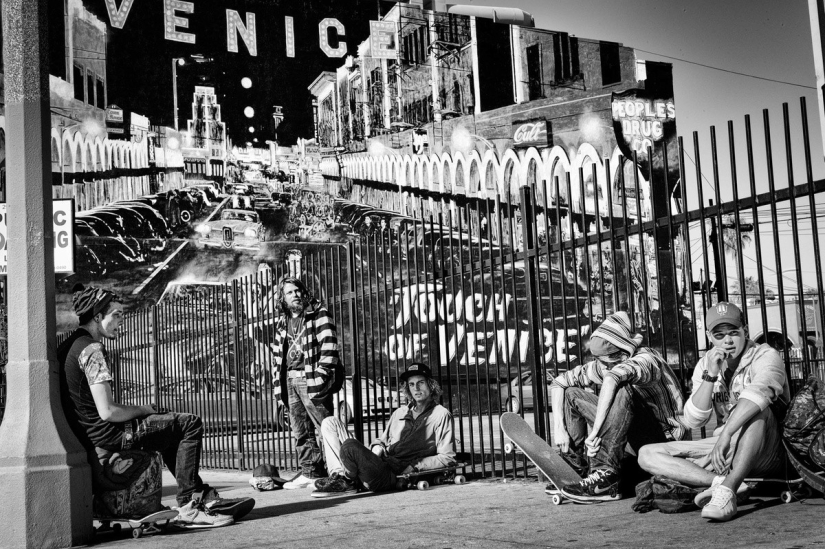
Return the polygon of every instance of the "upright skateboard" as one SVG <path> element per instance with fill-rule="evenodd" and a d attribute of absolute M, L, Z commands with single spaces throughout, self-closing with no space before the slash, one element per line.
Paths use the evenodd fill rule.
<path fill-rule="evenodd" d="M 396 487 L 403 490 L 414 484 L 418 490 L 427 490 L 431 485 L 438 485 L 452 482 L 459 485 L 466 483 L 466 477 L 462 474 L 456 474 L 458 468 L 463 468 L 466 464 L 458 462 L 455 466 L 449 467 L 415 472 L 401 475 L 397 475 Z"/>
<path fill-rule="evenodd" d="M 555 485 L 559 492 L 552 496 L 553 503 L 558 505 L 564 500 L 560 490 L 565 485 L 581 482 L 581 478 L 571 466 L 560 456 L 558 452 L 536 434 L 533 430 L 518 414 L 511 412 L 506 412 L 501 415 L 500 424 L 503 433 L 512 442 L 505 445 L 505 452 L 513 453 L 516 448 L 529 458 L 538 469 Z"/>
<path fill-rule="evenodd" d="M 169 525 L 170 521 L 178 516 L 178 511 L 168 509 L 153 513 L 145 517 L 138 519 L 132 519 L 120 517 L 94 517 L 101 523 L 96 532 L 112 531 L 117 532 L 121 531 L 121 523 L 127 523 L 132 529 L 132 537 L 136 539 L 145 534 L 152 534 L 159 533 Z"/>

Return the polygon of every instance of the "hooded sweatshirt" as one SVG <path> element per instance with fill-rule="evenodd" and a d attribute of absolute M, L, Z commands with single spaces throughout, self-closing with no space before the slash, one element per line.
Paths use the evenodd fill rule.
<path fill-rule="evenodd" d="M 638 334 L 632 334 L 630 321 L 627 313 L 619 312 L 608 317 L 593 333 L 591 337 L 599 337 L 628 354 L 628 359 L 608 369 L 598 359 L 588 362 L 564 373 L 555 378 L 550 386 L 565 389 L 571 387 L 587 388 L 595 385 L 600 388 L 605 378 L 610 377 L 615 379 L 619 388 L 628 387 L 634 396 L 647 404 L 662 427 L 666 435 L 673 440 L 682 440 L 688 431 L 677 418 L 682 415 L 684 399 L 676 376 L 658 352 L 647 347 L 640 347 L 642 336 Z"/>

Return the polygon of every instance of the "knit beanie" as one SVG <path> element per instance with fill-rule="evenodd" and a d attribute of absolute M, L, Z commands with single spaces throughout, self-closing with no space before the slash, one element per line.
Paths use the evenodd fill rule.
<path fill-rule="evenodd" d="M 108 304 L 118 296 L 107 289 L 91 287 L 85 288 L 81 284 L 77 284 L 73 289 L 73 294 L 72 301 L 74 310 L 80 320 L 80 324 L 84 324 L 106 309 Z"/>
<path fill-rule="evenodd" d="M 631 330 L 631 325 L 629 317 L 626 312 L 621 311 L 608 316 L 601 324 L 591 335 L 591 340 L 594 338 L 600 338 L 616 348 L 629 354 L 629 356 L 633 356 L 637 347 L 641 344 L 643 337 L 641 334 L 633 334 Z M 612 353 L 600 352 L 610 350 L 610 346 L 604 346 L 604 349 L 596 349 L 591 346 L 590 352 L 595 356 L 602 356 Z"/>

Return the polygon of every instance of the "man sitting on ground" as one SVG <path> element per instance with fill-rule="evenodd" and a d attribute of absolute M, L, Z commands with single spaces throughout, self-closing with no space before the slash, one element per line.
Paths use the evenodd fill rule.
<path fill-rule="evenodd" d="M 118 296 L 108 290 L 77 285 L 73 294 L 73 306 L 81 325 L 56 350 L 61 372 L 61 395 L 65 414 L 73 432 L 92 456 L 97 447 L 113 453 L 128 449 L 160 452 L 167 467 L 175 476 L 177 483 L 178 525 L 195 528 L 221 526 L 233 523 L 232 512 L 238 516 L 248 513 L 254 506 L 254 500 L 247 498 L 239 500 L 221 500 L 216 490 L 203 483 L 198 473 L 202 445 L 203 429 L 201 419 L 196 415 L 157 411 L 153 406 L 134 406 L 119 404 L 114 401 L 112 389 L 112 370 L 103 339 L 114 340 L 118 335 L 123 318 L 123 306 Z"/>
<path fill-rule="evenodd" d="M 640 346 L 642 339 L 640 334 L 632 335 L 628 313 L 620 312 L 607 317 L 590 337 L 590 352 L 596 359 L 559 375 L 552 383 L 550 389 L 554 419 L 555 442 L 566 459 L 583 475 L 590 472 L 581 482 L 561 487 L 561 493 L 572 500 L 584 502 L 619 500 L 619 484 L 624 448 L 628 442 L 636 453 L 645 444 L 683 439 L 686 429 L 676 418 L 681 414 L 683 399 L 677 379 L 662 357 L 652 349 Z M 598 396 L 584 389 L 594 386 L 600 388 Z M 551 494 L 559 491 L 551 483 L 546 491 Z"/>
<path fill-rule="evenodd" d="M 730 520 L 737 514 L 737 499 L 747 499 L 747 485 L 741 483 L 746 476 L 766 477 L 779 476 L 784 463 L 784 452 L 781 442 L 781 421 L 791 398 L 781 355 L 767 344 L 757 344 L 751 340 L 741 310 L 732 303 L 720 302 L 708 310 L 705 319 L 708 338 L 713 346 L 696 365 L 692 380 L 693 390 L 684 408 L 683 424 L 692 429 L 705 426 L 714 412 L 718 426 L 711 437 L 696 441 L 672 442 L 643 447 L 638 462 L 648 472 L 670 478 L 690 486 L 710 487 L 697 495 L 695 502 L 702 510 L 702 518 L 720 521 Z"/>
<path fill-rule="evenodd" d="M 430 368 L 421 363 L 414 363 L 399 377 L 409 404 L 400 407 L 392 415 L 382 436 L 371 443 L 369 449 L 352 437 L 342 421 L 334 417 L 323 419 L 321 430 L 323 436 L 326 464 L 331 476 L 317 481 L 312 497 L 324 497 L 357 493 L 359 482 L 371 491 L 386 491 L 396 488 L 397 475 L 448 467 L 455 465 L 455 454 L 451 413 L 436 401 L 442 392 L 439 382 L 432 377 Z"/>

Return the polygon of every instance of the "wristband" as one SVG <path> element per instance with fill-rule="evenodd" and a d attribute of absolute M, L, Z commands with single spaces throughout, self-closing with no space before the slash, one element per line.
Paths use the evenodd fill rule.
<path fill-rule="evenodd" d="M 702 375 L 702 380 L 714 383 L 718 380 L 718 374 L 715 376 L 711 376 L 709 375 L 707 370 L 704 370 L 703 374 Z"/>

